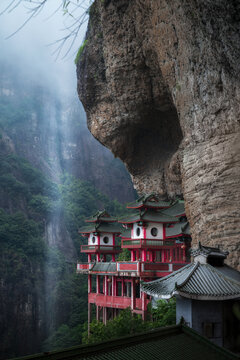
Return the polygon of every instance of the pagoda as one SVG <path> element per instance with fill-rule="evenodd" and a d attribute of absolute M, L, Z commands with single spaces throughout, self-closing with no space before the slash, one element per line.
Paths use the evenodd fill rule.
<path fill-rule="evenodd" d="M 176 321 L 177 323 L 184 319 L 185 324 L 209 339 L 219 346 L 223 346 L 233 351 L 240 352 L 240 346 L 239 342 L 240 334 L 240 323 L 239 319 L 240 299 L 240 272 L 223 263 L 229 252 L 215 248 L 204 246 L 199 243 L 198 248 L 191 250 L 193 261 L 180 269 L 165 277 L 151 282 L 143 282 L 141 286 L 142 291 L 156 299 L 168 299 L 174 296 L 176 297 Z"/>
<path fill-rule="evenodd" d="M 88 321 L 90 325 L 93 303 L 96 307 L 96 319 L 104 322 L 115 317 L 121 310 L 130 307 L 133 313 L 140 314 L 144 320 L 147 314 L 147 306 L 150 301 L 150 297 L 140 290 L 140 280 L 149 281 L 169 274 L 190 262 L 189 251 L 191 239 L 189 226 L 185 215 L 184 204 L 183 200 L 178 200 L 173 203 L 161 201 L 156 195 L 152 194 L 141 198 L 127 206 L 129 210 L 129 215 L 122 218 L 118 222 L 105 211 L 99 212 L 85 222 L 89 224 L 78 231 L 88 239 L 88 245 L 81 245 L 81 252 L 88 254 L 88 263 L 77 263 L 77 273 L 88 273 Z M 116 260 L 116 255 L 120 253 L 121 249 L 128 249 L 131 257 L 122 261 Z M 118 235 L 122 236 L 121 246 L 118 245 Z"/>

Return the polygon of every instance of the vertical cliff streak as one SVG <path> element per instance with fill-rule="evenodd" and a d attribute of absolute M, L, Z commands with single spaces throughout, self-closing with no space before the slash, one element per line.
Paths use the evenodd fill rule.
<path fill-rule="evenodd" d="M 197 2 L 136 0 L 130 2 L 126 0 L 106 1 L 96 0 L 91 9 L 87 36 L 88 42 L 79 60 L 77 68 L 78 82 L 78 92 L 87 113 L 89 129 L 96 138 L 124 161 L 132 175 L 136 189 L 140 192 L 156 191 L 163 196 L 173 197 L 177 194 L 184 193 L 187 214 L 190 221 L 194 242 L 200 240 L 207 245 L 219 245 L 230 250 L 229 262 L 234 266 L 239 268 L 239 243 L 240 197 L 239 182 L 240 168 L 239 121 L 240 117 L 239 64 L 239 4 L 235 1 L 220 0 L 216 3 L 201 0 Z"/>

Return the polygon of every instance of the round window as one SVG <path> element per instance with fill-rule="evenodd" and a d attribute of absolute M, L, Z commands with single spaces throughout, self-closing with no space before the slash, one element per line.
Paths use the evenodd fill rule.
<path fill-rule="evenodd" d="M 151 235 L 155 237 L 155 235 L 156 237 L 158 233 L 158 229 L 155 227 L 154 226 L 151 230 Z"/>
<path fill-rule="evenodd" d="M 96 239 L 93 235 L 92 240 L 93 245 L 94 244 L 96 240 Z"/>
<path fill-rule="evenodd" d="M 139 236 L 140 236 L 141 230 L 139 226 L 136 230 L 136 235 Z"/>
<path fill-rule="evenodd" d="M 106 245 L 109 241 L 109 237 L 106 236 L 103 238 L 103 241 Z"/>

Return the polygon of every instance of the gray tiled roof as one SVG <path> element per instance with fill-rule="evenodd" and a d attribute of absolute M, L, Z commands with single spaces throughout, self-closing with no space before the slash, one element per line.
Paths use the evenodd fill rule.
<path fill-rule="evenodd" d="M 191 329 L 180 325 L 173 326 L 152 330 L 144 333 L 133 335 L 128 335 L 124 337 L 95 344 L 77 346 L 67 349 L 45 353 L 32 355 L 21 358 L 18 360 L 74 360 L 130 360 L 180 360 L 233 360 L 238 359 L 238 356 L 214 344 Z"/>
<path fill-rule="evenodd" d="M 144 221 L 168 223 L 173 223 L 179 221 L 175 217 L 167 215 L 162 212 L 154 210 L 146 210 L 144 211 L 137 211 L 124 218 L 120 219 L 119 218 L 119 222 L 124 223 L 128 223 L 140 221 Z"/>
<path fill-rule="evenodd" d="M 200 241 L 197 248 L 195 248 L 191 249 L 191 255 L 194 256 L 200 255 L 200 254 L 205 256 L 206 257 L 210 257 L 208 256 L 215 257 L 220 257 L 225 259 L 229 253 L 228 251 L 224 251 L 217 248 L 205 246 L 202 245 Z"/>
<path fill-rule="evenodd" d="M 150 295 L 161 298 L 169 298 L 176 294 L 179 294 L 184 297 L 202 300 L 220 300 L 231 299 L 240 297 L 240 282 L 237 281 L 227 276 L 209 264 L 202 264 L 198 262 L 193 262 L 165 277 L 154 281 L 143 283 L 141 287 L 143 291 Z"/>
<path fill-rule="evenodd" d="M 171 227 L 166 227 L 166 235 L 167 237 L 180 235 L 183 234 L 190 235 L 190 227 L 188 222 L 183 222 L 185 223 L 178 222 L 180 223 L 173 224 L 173 226 Z"/>
<path fill-rule="evenodd" d="M 135 201 L 128 204 L 127 203 L 127 208 L 139 208 L 142 206 L 150 207 L 155 208 L 167 208 L 170 206 L 170 202 L 160 200 L 157 195 L 153 194 L 149 194 L 141 197 Z"/>
<path fill-rule="evenodd" d="M 104 211 L 99 211 L 95 213 L 92 217 L 86 219 L 85 221 L 88 222 L 114 222 L 118 220 L 116 218 L 112 218 L 107 212 L 106 210 L 102 210 Z"/>
<path fill-rule="evenodd" d="M 96 262 L 91 269 L 91 271 L 96 271 L 109 273 L 113 273 L 117 271 L 117 267 L 115 262 L 111 263 L 112 262 Z"/>
<path fill-rule="evenodd" d="M 105 233 L 103 232 L 112 233 L 120 233 L 122 230 L 122 226 L 118 223 L 92 223 L 90 224 L 85 226 L 79 229 L 79 232 L 82 233 L 89 233 L 94 232 Z"/>
<path fill-rule="evenodd" d="M 184 201 L 182 200 L 178 200 L 177 202 L 167 209 L 163 210 L 163 213 L 167 215 L 175 216 L 179 216 L 186 213 L 185 212 Z"/>

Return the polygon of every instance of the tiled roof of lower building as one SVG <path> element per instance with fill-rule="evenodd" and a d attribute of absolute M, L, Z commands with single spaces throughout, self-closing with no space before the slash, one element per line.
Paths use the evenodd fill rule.
<path fill-rule="evenodd" d="M 111 273 L 115 273 L 117 270 L 117 266 L 115 262 L 96 262 L 91 269 L 91 271 Z"/>
<path fill-rule="evenodd" d="M 184 201 L 182 200 L 177 200 L 172 206 L 167 209 L 161 211 L 164 213 L 164 214 L 172 216 L 176 216 L 176 217 L 184 215 L 185 213 Z"/>
<path fill-rule="evenodd" d="M 93 223 L 88 225 L 87 225 L 79 229 L 79 233 L 95 233 L 93 232 L 102 233 L 120 233 L 122 230 L 122 226 L 118 223 Z"/>
<path fill-rule="evenodd" d="M 190 227 L 188 222 L 183 222 L 185 223 L 180 222 L 175 224 L 174 224 L 170 227 L 166 227 L 166 237 L 174 237 L 180 235 L 178 236 L 185 235 L 190 235 Z"/>
<path fill-rule="evenodd" d="M 142 283 L 141 287 L 143 291 L 150 295 L 161 298 L 169 298 L 176 294 L 178 294 L 184 297 L 200 300 L 225 300 L 229 299 L 240 298 L 240 283 L 234 279 L 227 276 L 218 269 L 208 264 L 202 264 L 198 262 L 193 262 L 167 276 L 154 281 Z"/>
<path fill-rule="evenodd" d="M 220 360 L 234 360 L 239 358 L 237 356 L 224 349 L 217 346 L 191 329 L 181 325 L 167 327 L 154 330 L 138 335 L 126 337 L 93 345 L 88 345 L 80 346 L 60 351 L 56 351 L 43 354 L 38 354 L 21 358 L 23 360 L 36 360 L 40 359 L 51 360 L 75 359 L 84 360 L 157 360 Z"/>

